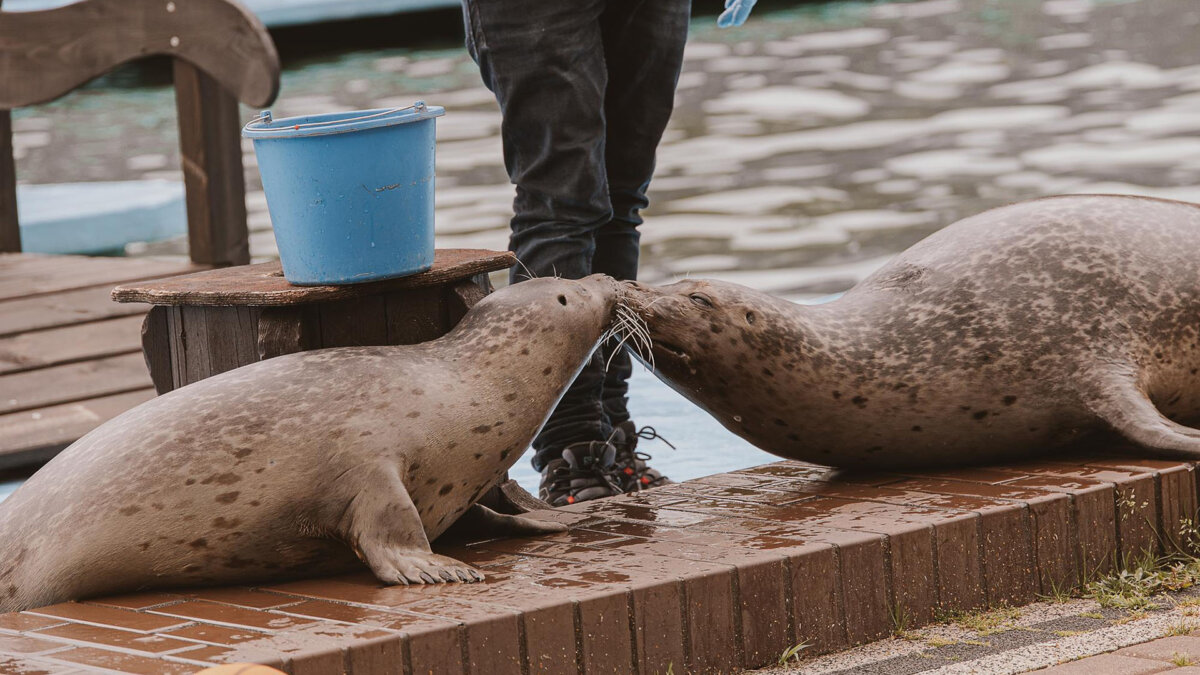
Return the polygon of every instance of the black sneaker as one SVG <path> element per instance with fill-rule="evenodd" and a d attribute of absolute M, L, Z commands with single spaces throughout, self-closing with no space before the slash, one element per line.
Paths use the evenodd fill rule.
<path fill-rule="evenodd" d="M 660 439 L 674 450 L 676 448 L 662 437 L 651 427 L 644 427 L 638 430 L 633 422 L 628 420 L 615 427 L 610 442 L 616 449 L 615 463 L 620 486 L 623 492 L 630 493 L 674 483 L 658 471 L 647 465 L 652 456 L 636 450 L 639 439 L 651 440 Z"/>
<path fill-rule="evenodd" d="M 551 460 L 543 470 L 539 493 L 540 498 L 555 507 L 621 494 L 622 490 L 613 460 L 618 450 L 610 443 L 592 441 L 572 444 L 563 449 L 561 459 Z"/>

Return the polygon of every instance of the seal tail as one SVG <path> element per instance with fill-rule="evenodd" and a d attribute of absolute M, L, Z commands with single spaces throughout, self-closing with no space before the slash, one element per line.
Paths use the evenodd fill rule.
<path fill-rule="evenodd" d="M 1092 410 L 1119 434 L 1136 445 L 1152 450 L 1158 454 L 1189 460 L 1200 460 L 1200 430 L 1179 424 L 1165 417 L 1155 406 L 1149 397 L 1137 384 L 1133 377 L 1116 375 L 1108 378 L 1100 388 L 1100 393 L 1091 405 Z"/>

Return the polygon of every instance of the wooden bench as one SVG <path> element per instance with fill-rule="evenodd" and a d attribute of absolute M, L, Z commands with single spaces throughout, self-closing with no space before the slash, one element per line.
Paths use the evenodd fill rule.
<path fill-rule="evenodd" d="M 117 303 L 153 303 L 142 330 L 145 359 L 159 394 L 235 368 L 288 353 L 331 347 L 414 344 L 439 338 L 456 325 L 468 309 L 493 290 L 487 273 L 509 268 L 516 262 L 513 253 L 470 249 L 437 250 L 433 269 L 413 276 L 349 286 L 293 286 L 284 279 L 279 261 L 213 270 L 176 277 L 121 285 L 111 292 Z"/>
<path fill-rule="evenodd" d="M 238 100 L 252 106 L 268 106 L 278 93 L 280 65 L 275 48 L 263 25 L 241 5 L 227 0 L 88 0 L 43 12 L 0 12 L 0 469 L 44 461 L 99 424 L 155 394 L 142 358 L 139 323 L 146 307 L 112 303 L 108 292 L 117 284 L 249 262 Z M 188 218 L 190 260 L 173 261 L 22 254 L 16 203 L 16 174 L 12 143 L 11 109 L 51 101 L 125 62 L 152 55 L 172 57 Z"/>

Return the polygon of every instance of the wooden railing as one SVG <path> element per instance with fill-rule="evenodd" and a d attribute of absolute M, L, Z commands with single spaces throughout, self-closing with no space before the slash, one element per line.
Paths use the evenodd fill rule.
<path fill-rule="evenodd" d="M 269 105 L 278 94 L 280 65 L 275 47 L 263 24 L 247 9 L 233 0 L 85 0 L 68 6 L 37 12 L 0 12 L 0 252 L 20 252 L 20 234 L 16 208 L 16 176 L 12 150 L 11 109 L 53 100 L 126 62 L 153 55 L 165 55 L 174 58 L 174 78 L 184 179 L 186 188 L 190 255 L 193 262 L 221 266 L 249 262 L 244 183 L 241 158 L 238 101 L 257 107 Z"/>

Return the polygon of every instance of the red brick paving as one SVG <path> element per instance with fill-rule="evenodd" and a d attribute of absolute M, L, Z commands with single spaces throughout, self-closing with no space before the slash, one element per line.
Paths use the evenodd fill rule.
<path fill-rule="evenodd" d="M 1037 671 L 1038 675 L 1145 675 L 1170 671 L 1176 667 L 1172 664 L 1164 661 L 1158 661 L 1122 656 L 1114 654 L 1103 654 Z"/>
<path fill-rule="evenodd" d="M 1084 570 L 1104 569 L 1117 554 L 1133 554 L 1177 535 L 1179 518 L 1196 512 L 1197 481 L 1190 463 L 1129 459 L 1064 458 L 999 467 L 845 476 L 804 464 L 783 462 L 683 483 L 653 491 L 536 514 L 572 526 L 568 533 L 538 538 L 438 544 L 437 549 L 480 567 L 488 576 L 483 583 L 383 588 L 367 573 L 247 589 L 208 589 L 142 594 L 74 603 L 0 616 L 0 672 L 191 672 L 216 663 L 253 661 L 281 667 L 291 673 L 470 673 L 723 672 L 772 664 L 790 646 L 808 641 L 810 653 L 827 652 L 889 634 L 898 615 L 911 627 L 931 620 L 938 611 L 966 610 L 1000 602 L 1020 602 L 1075 584 Z M 1151 673 L 1176 667 L 1135 647 L 1087 660 L 1089 673 Z M 1063 675 L 1081 666 L 1066 664 L 1048 674 Z"/>
<path fill-rule="evenodd" d="M 1031 671 L 1030 675 L 1143 675 L 1162 673 L 1173 675 L 1200 675 L 1200 632 L 1189 635 L 1167 637 L 1128 647 L 1113 652 L 1085 658 L 1036 671 Z M 1179 667 L 1178 663 L 1190 663 L 1197 664 Z"/>

